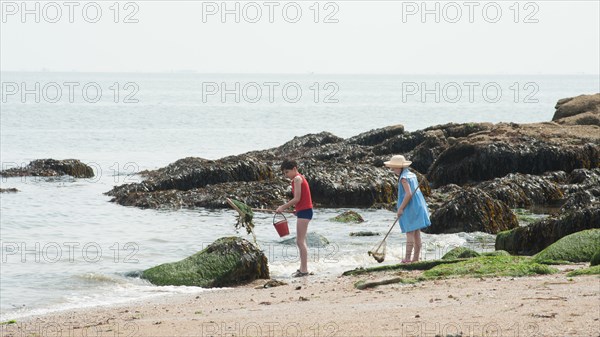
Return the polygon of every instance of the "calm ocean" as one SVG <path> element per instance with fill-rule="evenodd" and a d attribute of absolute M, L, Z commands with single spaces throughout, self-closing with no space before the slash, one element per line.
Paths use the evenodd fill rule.
<path fill-rule="evenodd" d="M 201 209 L 169 211 L 145 210 L 112 204 L 104 194 L 114 186 L 139 180 L 137 172 L 161 167 L 183 157 L 193 156 L 211 159 L 280 145 L 296 136 L 324 131 L 343 137 L 394 124 L 402 124 L 410 131 L 448 122 L 535 122 L 551 120 L 556 101 L 561 98 L 600 92 L 599 76 L 481 75 L 255 75 L 174 73 L 170 74 L 104 73 L 2 72 L 1 136 L 1 162 L 4 169 L 42 158 L 79 159 L 95 168 L 97 176 L 91 179 L 2 178 L 1 188 L 16 187 L 20 192 L 1 195 L 0 231 L 2 254 L 0 284 L 0 321 L 58 310 L 117 303 L 174 293 L 198 293 L 204 290 L 191 287 L 155 287 L 141 280 L 124 277 L 125 273 L 185 258 L 223 235 L 244 235 L 234 231 L 234 211 Z M 365 253 L 382 237 L 349 237 L 348 232 L 364 230 L 384 232 L 394 219 L 390 211 L 360 210 L 367 222 L 357 225 L 336 224 L 328 220 L 342 210 L 318 209 L 309 229 L 327 237 L 333 244 L 323 249 L 311 249 L 309 267 L 319 277 L 334 277 L 344 270 L 375 264 Z M 286 278 L 299 266 L 296 248 L 280 245 L 269 215 L 257 215 L 256 235 L 268 256 L 273 277 Z M 426 259 L 436 258 L 454 246 L 467 245 L 479 250 L 493 249 L 494 236 L 481 233 L 462 233 L 450 235 L 424 235 Z M 404 238 L 398 229 L 388 242 L 388 263 L 400 260 Z"/>

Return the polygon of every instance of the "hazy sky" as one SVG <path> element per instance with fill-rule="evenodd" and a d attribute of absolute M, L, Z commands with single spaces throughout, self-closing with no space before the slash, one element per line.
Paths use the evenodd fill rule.
<path fill-rule="evenodd" d="M 75 5 L 60 1 L 54 3 L 27 1 L 27 9 L 21 6 L 22 1 L 2 1 L 0 65 L 3 71 L 24 70 L 135 72 L 155 72 L 189 70 L 214 73 L 323 73 L 500 74 L 507 73 L 530 74 L 600 74 L 600 1 L 545 1 L 427 2 L 389 1 L 323 1 L 247 2 L 227 1 L 223 9 L 222 2 L 180 1 L 140 1 L 120 2 L 116 7 L 113 1 L 80 2 Z"/>

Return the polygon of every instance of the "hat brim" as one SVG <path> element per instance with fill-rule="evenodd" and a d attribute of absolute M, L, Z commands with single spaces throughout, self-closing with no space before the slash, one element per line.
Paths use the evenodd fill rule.
<path fill-rule="evenodd" d="M 393 168 L 402 168 L 409 167 L 412 163 L 412 161 L 407 161 L 405 162 L 401 165 L 392 163 L 391 161 L 386 161 L 388 162 L 384 162 L 384 164 L 386 167 Z"/>

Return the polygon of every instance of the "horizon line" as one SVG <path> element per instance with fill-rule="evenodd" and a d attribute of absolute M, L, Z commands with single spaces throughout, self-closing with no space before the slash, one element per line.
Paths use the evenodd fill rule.
<path fill-rule="evenodd" d="M 100 71 L 78 70 L 49 70 L 43 69 L 41 70 L 0 70 L 0 73 L 84 73 L 107 74 L 186 74 L 209 75 L 384 75 L 470 75 L 541 75 L 546 76 L 569 75 L 579 75 L 600 76 L 600 73 L 583 73 L 579 72 L 567 73 L 385 73 L 377 72 L 369 73 L 365 72 L 357 73 L 342 73 L 298 72 L 203 72 L 191 70 L 152 71 Z"/>

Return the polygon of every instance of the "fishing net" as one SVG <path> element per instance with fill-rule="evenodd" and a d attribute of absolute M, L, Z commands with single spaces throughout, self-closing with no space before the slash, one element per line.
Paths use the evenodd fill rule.
<path fill-rule="evenodd" d="M 253 230 L 254 226 L 253 220 L 254 214 L 251 207 L 244 203 L 240 201 L 232 199 L 227 198 L 226 200 L 230 206 L 238 212 L 236 219 L 237 221 L 235 225 L 236 230 L 238 230 L 242 227 L 246 229 L 247 233 L 252 235 L 256 243 L 256 237 Z"/>
<path fill-rule="evenodd" d="M 378 263 L 382 263 L 384 261 L 386 252 L 386 243 L 385 238 L 382 242 L 375 246 L 372 250 L 368 251 L 368 255 L 372 256 Z"/>

